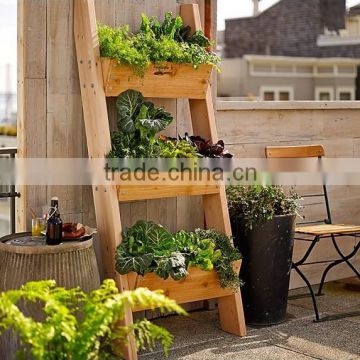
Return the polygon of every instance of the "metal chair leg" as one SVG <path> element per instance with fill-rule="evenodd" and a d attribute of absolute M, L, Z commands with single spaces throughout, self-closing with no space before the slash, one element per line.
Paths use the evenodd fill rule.
<path fill-rule="evenodd" d="M 326 277 L 329 271 L 334 267 L 344 262 L 346 262 L 359 278 L 360 278 L 359 273 L 348 260 L 350 259 L 356 254 L 360 247 L 360 242 L 358 242 L 356 246 L 352 252 L 346 256 L 342 253 L 338 246 L 334 236 L 333 243 L 341 258 L 333 262 L 327 266 L 322 275 L 319 287 L 317 292 L 317 296 L 323 295 L 322 294 L 322 289 L 325 282 Z"/>
<path fill-rule="evenodd" d="M 349 259 L 355 255 L 360 247 L 360 241 L 358 241 L 358 242 L 354 248 L 354 252 L 353 250 L 349 255 L 345 256 L 340 249 L 336 241 L 336 239 L 334 235 L 332 235 L 332 242 L 336 250 L 340 256 L 347 264 L 353 271 L 356 275 L 356 276 L 360 278 L 360 274 L 357 270 L 351 263 L 349 260 Z"/>
<path fill-rule="evenodd" d="M 310 255 L 312 251 L 315 246 L 319 241 L 320 238 L 317 236 L 316 236 L 309 247 L 302 259 L 301 259 L 294 264 L 297 266 L 299 266 L 305 263 L 305 262 Z"/>
<path fill-rule="evenodd" d="M 313 321 L 320 321 L 315 295 L 310 283 L 304 274 L 299 270 L 298 266 L 299 266 L 305 263 L 307 259 L 310 255 L 315 246 L 319 241 L 320 237 L 316 236 L 309 247 L 302 259 L 295 263 L 293 261 L 292 266 L 292 268 L 296 269 L 295 270 L 303 280 L 309 289 L 313 304 L 313 306 L 315 314 L 315 320 Z"/>
<path fill-rule="evenodd" d="M 300 271 L 295 263 L 292 263 L 292 268 L 296 271 L 306 284 L 310 292 L 311 298 L 312 298 L 313 306 L 315 314 L 315 320 L 313 320 L 317 322 L 321 320 L 320 319 L 316 301 L 315 295 L 310 283 L 303 273 Z"/>

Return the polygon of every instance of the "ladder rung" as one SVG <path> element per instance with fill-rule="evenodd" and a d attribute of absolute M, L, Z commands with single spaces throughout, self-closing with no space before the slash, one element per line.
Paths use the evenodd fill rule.
<path fill-rule="evenodd" d="M 121 185 L 117 187 L 118 198 L 120 202 L 134 201 L 165 198 L 181 196 L 191 196 L 202 195 L 215 194 L 219 193 L 220 189 L 219 185 L 143 185 Z"/>

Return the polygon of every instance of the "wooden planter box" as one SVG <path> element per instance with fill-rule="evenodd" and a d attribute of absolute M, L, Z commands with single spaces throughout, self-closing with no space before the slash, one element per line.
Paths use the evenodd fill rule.
<path fill-rule="evenodd" d="M 158 180 L 151 180 L 145 173 L 145 178 L 142 180 L 133 179 L 128 181 L 121 181 L 121 173 L 115 173 L 113 179 L 116 185 L 119 202 L 155 199 L 182 196 L 196 196 L 214 194 L 218 194 L 222 184 L 212 178 L 208 178 L 204 175 L 203 179 L 192 180 L 186 172 L 179 180 L 172 180 L 167 172 L 161 172 L 159 175 Z M 172 176 L 181 176 L 178 174 L 172 174 Z"/>
<path fill-rule="evenodd" d="M 165 280 L 159 277 L 154 273 L 150 273 L 143 276 L 133 273 L 128 274 L 129 289 L 133 290 L 140 287 L 144 287 L 153 291 L 159 289 L 163 290 L 165 295 L 176 301 L 178 304 L 228 296 L 234 293 L 233 289 L 224 288 L 226 289 L 220 287 L 219 279 L 216 271 L 204 271 L 192 266 L 189 270 L 189 275 L 183 280 L 176 281 L 171 278 Z M 241 265 L 241 260 L 233 263 L 233 267 L 236 273 L 239 273 Z M 135 311 L 147 310 L 143 308 L 135 308 Z"/>
<path fill-rule="evenodd" d="M 127 66 L 121 65 L 115 60 L 108 58 L 101 58 L 105 93 L 107 97 L 113 97 L 117 96 L 122 92 L 131 89 L 141 91 L 145 97 L 170 98 L 178 98 L 205 99 L 208 88 L 210 84 L 210 79 L 213 67 L 210 65 L 201 65 L 198 69 L 194 69 L 192 65 L 188 64 L 184 64 L 166 63 L 160 66 L 154 64 L 150 65 L 143 78 L 136 76 L 131 68 Z"/>

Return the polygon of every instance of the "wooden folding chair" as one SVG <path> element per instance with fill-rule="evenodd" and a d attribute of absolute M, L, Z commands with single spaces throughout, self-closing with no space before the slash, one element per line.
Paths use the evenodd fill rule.
<path fill-rule="evenodd" d="M 322 220 L 308 221 L 299 223 L 295 230 L 296 232 L 295 240 L 310 242 L 310 245 L 302 258 L 298 261 L 292 263 L 292 267 L 304 281 L 309 289 L 313 304 L 315 315 L 315 322 L 333 319 L 334 318 L 353 316 L 359 315 L 359 312 L 353 313 L 346 313 L 320 318 L 317 304 L 315 294 L 308 279 L 305 275 L 298 267 L 308 264 L 306 262 L 316 245 L 324 238 L 330 238 L 335 249 L 340 258 L 330 262 L 323 272 L 318 290 L 316 296 L 322 295 L 323 286 L 329 271 L 336 266 L 345 262 L 360 280 L 360 273 L 349 261 L 358 252 L 360 245 L 359 240 L 354 247 L 353 251 L 346 255 L 342 252 L 336 240 L 339 237 L 349 236 L 359 238 L 360 234 L 360 226 L 355 225 L 333 224 L 331 214 L 326 184 L 322 184 L 322 193 L 303 195 L 304 198 L 324 198 L 324 203 L 326 210 L 326 218 Z M 265 152 L 267 158 L 318 158 L 321 162 L 321 158 L 326 155 L 322 145 L 309 145 L 307 146 L 272 146 L 266 147 Z M 313 240 L 304 236 L 313 236 Z"/>

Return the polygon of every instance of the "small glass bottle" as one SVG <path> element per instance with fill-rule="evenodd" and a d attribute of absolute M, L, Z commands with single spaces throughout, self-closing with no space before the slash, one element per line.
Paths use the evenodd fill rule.
<path fill-rule="evenodd" d="M 49 217 L 47 221 L 46 242 L 47 245 L 58 245 L 62 242 L 62 238 L 63 224 L 60 215 L 58 204 L 58 198 L 54 196 L 51 200 L 51 205 L 49 213 Z"/>

